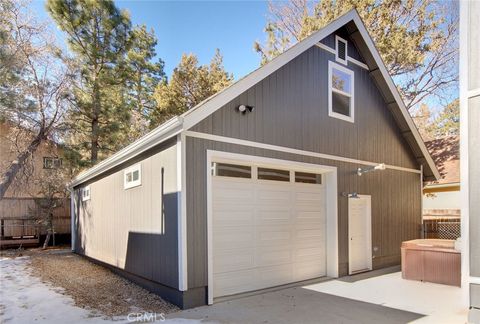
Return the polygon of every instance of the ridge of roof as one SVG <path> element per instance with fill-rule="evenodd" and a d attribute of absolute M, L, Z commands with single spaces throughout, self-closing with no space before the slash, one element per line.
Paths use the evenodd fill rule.
<path fill-rule="evenodd" d="M 431 175 L 426 176 L 427 180 L 435 180 L 440 179 L 440 174 L 405 105 L 391 77 L 388 73 L 384 63 L 357 11 L 353 8 L 327 25 L 291 47 L 268 63 L 258 68 L 235 82 L 228 87 L 204 100 L 181 115 L 171 119 L 108 158 L 77 176 L 71 183 L 71 187 L 76 186 L 97 176 L 111 168 L 123 163 L 150 148 L 180 133 L 189 129 L 236 97 L 304 52 L 338 29 L 352 22 L 357 29 L 350 34 L 360 33 L 359 41 L 363 40 L 368 51 L 371 56 L 370 60 L 367 64 L 373 78 L 378 78 L 378 72 L 385 82 L 393 101 L 386 104 L 393 109 L 398 108 L 400 114 L 395 115 L 396 121 L 405 123 L 407 128 L 401 131 L 414 153 L 416 150 L 411 146 L 417 143 L 421 156 L 415 156 L 417 163 L 428 166 Z M 412 135 L 413 141 L 407 137 L 406 132 Z"/>

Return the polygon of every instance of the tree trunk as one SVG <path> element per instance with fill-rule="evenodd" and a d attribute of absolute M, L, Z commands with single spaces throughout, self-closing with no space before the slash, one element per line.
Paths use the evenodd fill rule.
<path fill-rule="evenodd" d="M 44 249 L 45 250 L 48 246 L 48 244 L 50 240 L 51 233 L 50 228 L 47 232 L 47 233 L 42 249 Z"/>
<path fill-rule="evenodd" d="M 93 106 L 91 126 L 92 133 L 91 136 L 91 158 L 90 160 L 92 164 L 96 163 L 98 159 L 99 137 L 99 122 L 98 122 L 100 110 L 100 95 L 98 85 L 94 83 L 93 90 Z"/>
<path fill-rule="evenodd" d="M 15 161 L 13 161 L 3 175 L 0 184 L 0 200 L 2 200 L 5 194 L 9 187 L 12 183 L 16 176 L 19 171 L 24 165 L 29 156 L 33 154 L 37 149 L 41 143 L 44 137 L 43 135 L 39 134 L 30 144 L 26 150 L 20 153 Z"/>

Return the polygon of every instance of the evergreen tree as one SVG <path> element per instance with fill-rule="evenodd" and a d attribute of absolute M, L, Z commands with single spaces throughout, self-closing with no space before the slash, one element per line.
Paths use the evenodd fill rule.
<path fill-rule="evenodd" d="M 131 140 L 135 139 L 144 134 L 148 131 L 150 116 L 156 108 L 157 104 L 154 95 L 155 89 L 159 83 L 165 80 L 164 63 L 161 59 L 156 59 L 156 55 L 155 48 L 157 41 L 153 31 L 148 32 L 146 26 L 142 25 L 133 29 L 131 33 L 131 48 L 128 52 L 126 58 L 126 65 L 128 72 L 128 77 L 126 81 L 127 97 L 127 101 L 131 112 L 129 138 Z"/>
<path fill-rule="evenodd" d="M 297 42 L 302 40 L 353 8 L 356 9 L 364 22 L 389 72 L 394 78 L 408 108 L 414 107 L 429 96 L 442 95 L 446 89 L 451 89 L 457 86 L 458 74 L 458 5 L 453 1 L 419 0 L 396 1 L 356 0 L 319 0 L 315 1 L 303 0 L 293 0 L 286 2 L 271 2 L 269 7 L 271 15 L 265 30 L 267 37 L 264 46 L 257 42 L 253 46 L 260 53 L 264 64 L 280 54 Z"/>
<path fill-rule="evenodd" d="M 151 116 L 151 127 L 154 127 L 176 115 L 179 115 L 192 108 L 207 98 L 228 86 L 232 83 L 233 79 L 232 75 L 226 72 L 223 66 L 223 59 L 218 48 L 209 65 L 199 65 L 197 57 L 193 54 L 183 55 L 179 64 L 174 70 L 170 80 L 161 82 L 157 87 L 154 95 L 157 102 L 158 106 Z"/>
<path fill-rule="evenodd" d="M 131 24 L 128 14 L 124 11 L 119 10 L 111 0 L 47 0 L 47 9 L 59 28 L 67 34 L 67 41 L 73 54 L 69 62 L 76 72 L 76 80 L 73 104 L 74 111 L 70 115 L 75 139 L 70 141 L 82 156 L 87 155 L 90 163 L 95 163 L 98 159 L 106 156 L 120 147 L 123 141 L 122 137 L 128 128 L 129 112 L 124 93 L 125 80 L 128 74 L 123 61 L 125 56 L 131 45 L 130 39 Z"/>
<path fill-rule="evenodd" d="M 456 99 L 443 108 L 439 115 L 435 118 L 434 123 L 435 127 L 434 129 L 435 137 L 439 138 L 440 137 L 459 135 L 460 122 L 459 109 L 459 101 L 460 100 Z"/>

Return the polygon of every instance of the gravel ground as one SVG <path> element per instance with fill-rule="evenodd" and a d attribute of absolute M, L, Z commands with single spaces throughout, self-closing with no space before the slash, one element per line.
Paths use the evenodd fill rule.
<path fill-rule="evenodd" d="M 158 296 L 100 266 L 89 261 L 64 249 L 51 249 L 47 250 L 35 249 L 21 251 L 15 250 L 3 251 L 0 255 L 8 257 L 29 256 L 28 268 L 31 274 L 39 278 L 44 282 L 54 287 L 60 287 L 59 292 L 69 296 L 73 299 L 75 306 L 90 310 L 96 315 L 110 317 L 125 316 L 132 312 L 167 313 L 178 311 L 177 307 L 165 301 Z"/>

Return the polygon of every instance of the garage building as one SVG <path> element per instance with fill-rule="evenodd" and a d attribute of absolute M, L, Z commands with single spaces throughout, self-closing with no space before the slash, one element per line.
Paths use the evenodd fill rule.
<path fill-rule="evenodd" d="M 422 183 L 440 176 L 373 43 L 356 11 L 350 11 L 257 70 L 180 116 L 175 117 L 117 153 L 81 174 L 72 183 L 72 247 L 74 251 L 111 268 L 183 308 L 213 303 L 217 300 L 263 289 L 328 277 L 337 277 L 399 264 L 401 242 L 421 237 Z"/>

